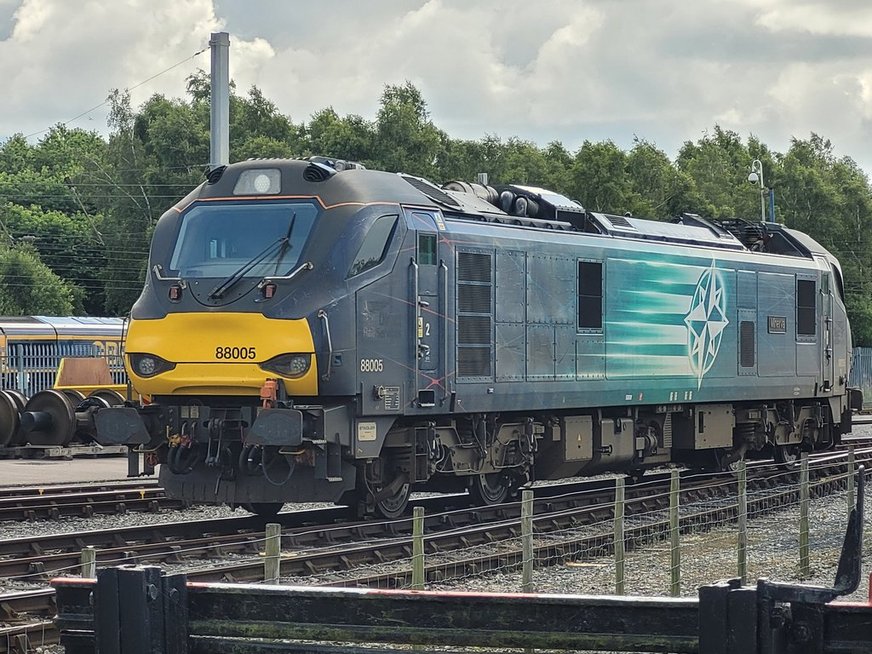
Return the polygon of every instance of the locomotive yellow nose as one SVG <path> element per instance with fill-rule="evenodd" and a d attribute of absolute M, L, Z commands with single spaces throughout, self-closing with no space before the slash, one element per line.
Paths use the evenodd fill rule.
<path fill-rule="evenodd" d="M 312 336 L 307 320 L 271 319 L 255 313 L 175 313 L 158 320 L 131 320 L 126 343 L 126 367 L 135 391 L 144 395 L 258 395 L 266 378 L 282 378 L 288 393 L 295 396 L 313 396 L 317 394 L 317 367 Z"/>

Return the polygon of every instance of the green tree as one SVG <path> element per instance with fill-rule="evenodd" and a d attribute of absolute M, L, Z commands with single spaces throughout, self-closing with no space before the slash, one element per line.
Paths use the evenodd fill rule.
<path fill-rule="evenodd" d="M 838 258 L 843 268 L 845 293 L 855 344 L 872 345 L 872 306 L 869 299 L 872 288 L 872 251 L 869 234 L 872 229 L 872 194 L 867 177 L 852 159 L 835 155 L 830 141 L 813 133 L 808 140 L 793 139 L 788 152 L 781 156 L 778 169 L 778 213 L 788 226 L 808 233 Z"/>
<path fill-rule="evenodd" d="M 440 153 L 443 135 L 430 120 L 426 104 L 421 93 L 412 83 L 407 81 L 404 85 L 387 85 L 381 97 L 381 106 L 378 112 L 376 122 L 376 145 L 373 159 L 380 169 L 395 172 L 404 172 L 426 177 L 433 177 L 436 171 L 435 164 Z"/>
<path fill-rule="evenodd" d="M 77 313 L 103 313 L 102 289 L 98 277 L 104 256 L 99 228 L 103 217 L 98 210 L 103 201 L 90 175 L 96 162 L 103 159 L 106 143 L 96 134 L 57 125 L 37 145 L 30 145 L 19 135 L 0 145 L 0 227 L 8 243 L 27 238 L 53 271 L 67 281 L 73 297 L 73 310 Z"/>
<path fill-rule="evenodd" d="M 621 214 L 629 210 L 630 184 L 626 169 L 626 153 L 611 141 L 605 141 L 596 143 L 586 140 L 576 154 L 571 168 L 570 196 L 579 200 L 586 209 L 594 211 Z"/>
<path fill-rule="evenodd" d="M 635 216 L 647 218 L 666 218 L 678 215 L 685 211 L 690 203 L 689 198 L 693 182 L 686 174 L 676 168 L 663 151 L 645 140 L 636 139 L 633 147 L 626 157 L 626 172 L 628 180 L 627 209 Z"/>
<path fill-rule="evenodd" d="M 107 312 L 112 315 L 124 315 L 141 292 L 145 270 L 150 234 L 161 211 L 161 204 L 176 196 L 175 184 L 164 186 L 166 180 L 176 178 L 179 170 L 161 170 L 149 156 L 140 136 L 148 134 L 147 126 L 140 124 L 140 130 L 135 130 L 136 117 L 130 105 L 129 94 L 116 91 L 110 96 L 111 108 L 109 122 L 111 131 L 107 148 L 107 165 L 98 171 L 107 198 L 104 237 L 108 263 L 102 272 L 105 285 L 105 304 Z M 163 192 L 158 195 L 147 182 L 150 177 Z"/>
<path fill-rule="evenodd" d="M 753 158 L 737 133 L 716 125 L 712 133 L 705 135 L 696 142 L 685 141 L 678 155 L 676 165 L 693 183 L 687 195 L 687 206 L 685 210 L 713 218 L 754 217 L 748 198 L 753 190 L 746 181 L 750 164 Z"/>
<path fill-rule="evenodd" d="M 39 258 L 38 253 L 26 246 L 16 246 L 0 245 L 0 314 L 8 316 L 29 315 L 70 315 L 73 311 L 73 293 L 70 285 L 51 271 Z"/>
<path fill-rule="evenodd" d="M 373 124 L 356 115 L 340 117 L 331 106 L 316 113 L 305 127 L 304 152 L 305 156 L 318 155 L 359 162 L 369 166 L 373 166 L 375 154 L 374 150 L 375 134 Z"/>

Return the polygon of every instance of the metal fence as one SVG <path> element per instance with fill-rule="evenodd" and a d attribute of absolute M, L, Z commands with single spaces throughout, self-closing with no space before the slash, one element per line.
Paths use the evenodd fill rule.
<path fill-rule="evenodd" d="M 849 386 L 862 389 L 864 401 L 863 409 L 867 411 L 872 410 L 872 347 L 858 347 L 853 350 L 851 371 L 849 379 Z"/>
<path fill-rule="evenodd" d="M 118 342 L 98 341 L 70 340 L 68 341 L 27 341 L 7 343 L 5 356 L 0 357 L 0 389 L 8 389 L 17 390 L 29 397 L 39 392 L 53 387 L 56 375 L 62 359 L 68 357 L 102 358 L 106 359 L 114 384 L 125 384 L 127 380 L 122 357 L 118 350 Z"/>
<path fill-rule="evenodd" d="M 746 467 L 740 466 L 735 511 L 740 534 L 729 541 L 738 542 L 738 576 L 726 582 L 694 584 L 687 597 L 627 597 L 577 594 L 578 579 L 570 592 L 536 594 L 531 577 L 524 585 L 523 593 L 475 592 L 467 578 L 459 588 L 426 589 L 424 509 L 416 506 L 413 519 L 412 584 L 408 589 L 372 590 L 277 585 L 282 580 L 281 525 L 267 525 L 264 562 L 264 584 L 188 584 L 186 574 L 166 575 L 157 567 L 115 567 L 96 572 L 94 549 L 83 551 L 82 576 L 95 579 L 54 579 L 61 643 L 67 652 L 205 654 L 229 652 L 314 652 L 342 654 L 406 651 L 371 647 L 386 644 L 412 646 L 413 651 L 447 645 L 459 652 L 518 649 L 696 653 L 701 654 L 823 654 L 827 652 L 869 652 L 872 645 L 872 594 L 867 603 L 831 603 L 856 591 L 862 578 L 865 469 L 851 475 L 854 458 L 849 455 L 844 479 L 849 507 L 844 538 L 834 551 L 835 583 L 815 586 L 758 579 L 757 585 L 745 585 L 748 519 L 755 502 L 748 495 Z M 809 578 L 809 503 L 811 498 L 809 460 L 804 455 L 800 472 L 800 528 L 800 576 Z M 532 573 L 535 552 L 554 535 L 533 532 L 533 492 L 524 491 L 520 530 L 530 547 L 523 547 L 524 571 Z M 628 531 L 624 531 L 623 484 L 616 484 L 614 512 L 614 554 L 623 558 Z M 678 474 L 672 475 L 670 508 L 673 547 L 682 536 L 678 510 Z M 834 465 L 821 466 L 819 482 L 839 485 L 831 474 Z M 767 520 L 786 509 L 780 501 L 765 508 Z M 678 576 L 672 573 L 671 595 L 682 595 Z M 692 515 L 684 514 L 684 527 L 703 528 Z M 511 548 L 490 540 L 488 548 L 502 548 L 509 561 Z M 429 557 L 445 555 L 440 547 L 430 549 Z M 782 487 L 782 500 L 791 496 L 790 488 Z M 780 531 L 767 534 L 768 541 L 779 538 Z M 695 544 L 687 554 L 701 555 Z M 617 593 L 624 592 L 621 576 Z M 713 522 L 706 531 L 719 529 Z"/>

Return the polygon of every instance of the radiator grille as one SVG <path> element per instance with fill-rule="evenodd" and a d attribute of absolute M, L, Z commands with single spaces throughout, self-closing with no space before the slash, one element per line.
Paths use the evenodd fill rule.
<path fill-rule="evenodd" d="M 460 316 L 458 326 L 458 343 L 462 345 L 484 345 L 489 346 L 491 339 L 491 322 L 489 317 L 481 316 Z"/>
<path fill-rule="evenodd" d="M 460 252 L 458 255 L 458 265 L 457 272 L 458 280 L 462 282 L 477 282 L 491 284 L 491 255 L 489 254 Z"/>
<path fill-rule="evenodd" d="M 460 284 L 458 288 L 458 311 L 464 313 L 490 313 L 491 303 L 491 286 L 487 285 L 482 285 Z"/>
<path fill-rule="evenodd" d="M 491 376 L 491 351 L 489 347 L 463 347 L 459 349 L 460 353 L 458 357 L 458 375 L 461 377 L 487 377 Z"/>
<path fill-rule="evenodd" d="M 493 376 L 493 297 L 492 274 L 492 255 L 487 253 L 458 252 L 457 259 L 457 364 L 459 377 L 489 378 Z"/>

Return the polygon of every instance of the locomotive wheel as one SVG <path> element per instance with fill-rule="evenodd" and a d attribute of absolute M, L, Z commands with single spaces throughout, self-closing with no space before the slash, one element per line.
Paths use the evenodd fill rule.
<path fill-rule="evenodd" d="M 87 396 L 90 398 L 97 398 L 101 400 L 105 400 L 109 407 L 124 405 L 125 399 L 118 391 L 110 389 L 99 389 Z"/>
<path fill-rule="evenodd" d="M 382 499 L 375 502 L 375 508 L 376 512 L 385 518 L 391 520 L 398 518 L 405 512 L 411 493 L 411 485 L 405 482 L 394 495 Z"/>
<path fill-rule="evenodd" d="M 782 469 L 790 471 L 796 467 L 800 454 L 799 447 L 795 445 L 774 446 L 774 458 L 776 462 Z"/>
<path fill-rule="evenodd" d="M 272 517 L 278 514 L 284 505 L 284 503 L 278 502 L 251 502 L 242 505 L 245 510 L 262 517 Z"/>
<path fill-rule="evenodd" d="M 66 394 L 56 390 L 51 389 L 39 392 L 30 398 L 22 415 L 22 423 L 24 427 L 28 421 L 33 426 L 22 439 L 34 445 L 51 445 L 66 446 L 72 439 L 76 430 L 75 408 Z"/>
<path fill-rule="evenodd" d="M 505 501 L 508 496 L 510 489 L 509 481 L 507 477 L 501 473 L 491 473 L 478 475 L 473 477 L 469 492 L 474 504 L 479 505 L 492 505 L 499 504 Z"/>
<path fill-rule="evenodd" d="M 15 437 L 18 431 L 20 423 L 20 419 L 19 410 L 15 401 L 5 391 L 0 394 L 0 447 L 4 447 L 10 444 Z"/>
<path fill-rule="evenodd" d="M 19 391 L 14 389 L 7 389 L 2 392 L 9 396 L 14 402 L 16 406 L 19 413 L 24 410 L 24 408 L 27 402 L 27 399 L 25 395 Z"/>

